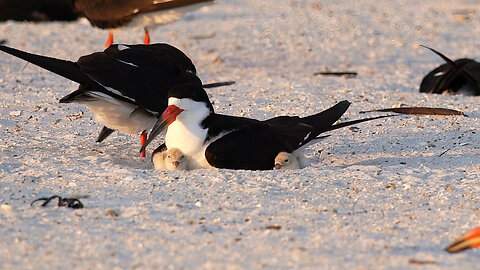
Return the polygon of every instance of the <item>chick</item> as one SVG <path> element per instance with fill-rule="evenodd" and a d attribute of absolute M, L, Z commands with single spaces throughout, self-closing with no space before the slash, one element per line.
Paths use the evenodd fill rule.
<path fill-rule="evenodd" d="M 281 152 L 276 156 L 275 161 L 274 170 L 300 169 L 306 167 L 307 165 L 302 153 L 296 153 L 296 151 L 295 151 L 291 153 L 285 152 Z"/>
<path fill-rule="evenodd" d="M 184 154 L 178 149 L 174 148 L 167 150 L 166 147 L 159 147 L 153 152 L 152 157 L 152 162 L 154 166 L 155 170 L 187 170 L 188 163 L 186 158 Z"/>

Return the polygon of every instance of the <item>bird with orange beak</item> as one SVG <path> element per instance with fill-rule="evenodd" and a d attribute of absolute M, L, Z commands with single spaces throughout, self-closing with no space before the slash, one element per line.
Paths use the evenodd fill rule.
<path fill-rule="evenodd" d="M 472 248 L 475 248 L 480 246 L 480 227 L 475 228 L 464 235 L 463 235 L 457 239 L 444 249 L 447 251 L 451 253 L 455 253 L 461 251 Z"/>

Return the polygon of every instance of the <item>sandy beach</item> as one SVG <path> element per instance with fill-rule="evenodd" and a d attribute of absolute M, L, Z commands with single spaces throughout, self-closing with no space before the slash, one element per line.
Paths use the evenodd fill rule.
<path fill-rule="evenodd" d="M 432 47 L 453 59 L 479 57 L 480 7 L 478 1 L 353 1 L 283 1 L 217 0 L 215 4 L 186 15 L 180 21 L 151 30 L 152 42 L 168 43 L 182 50 L 192 59 L 203 82 L 235 80 L 235 85 L 207 90 L 217 112 L 260 119 L 283 115 L 309 115 L 330 107 L 343 99 L 353 103 L 341 121 L 379 115 L 383 113 L 360 114 L 361 111 L 404 105 L 438 107 L 460 110 L 470 116 L 401 116 L 373 121 L 330 132 L 331 136 L 307 149 L 306 154 L 313 164 L 305 169 L 284 171 L 237 171 L 231 170 L 155 171 L 149 158 L 139 158 L 140 138 L 117 132 L 101 143 L 94 142 L 101 128 L 83 104 L 58 104 L 59 99 L 78 88 L 77 84 L 6 54 L 0 53 L 0 252 L 0 269 L 476 269 L 480 264 L 480 250 L 471 250 L 451 255 L 443 249 L 455 238 L 480 224 L 480 97 L 419 94 L 419 86 L 424 75 L 444 61 L 419 44 Z M 103 50 L 108 31 L 93 28 L 84 19 L 74 22 L 29 23 L 8 21 L 0 24 L 0 38 L 9 46 L 34 53 L 75 61 L 82 55 Z M 65 207 L 30 205 L 33 200 L 54 195 L 79 198 L 86 208 L 76 210 Z M 143 28 L 125 28 L 115 34 L 115 43 L 134 44 L 143 42 Z M 357 71 L 358 76 L 351 78 L 314 75 L 326 71 Z M 147 150 L 147 157 L 163 141 L 160 135 Z"/>

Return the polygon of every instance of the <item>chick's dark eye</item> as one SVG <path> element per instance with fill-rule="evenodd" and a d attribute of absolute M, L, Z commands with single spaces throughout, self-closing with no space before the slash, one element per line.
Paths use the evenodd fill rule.
<path fill-rule="evenodd" d="M 166 156 L 169 158 L 171 158 L 171 156 L 169 155 Z"/>
<path fill-rule="evenodd" d="M 285 162 L 288 162 L 289 160 L 290 159 L 286 159 Z"/>

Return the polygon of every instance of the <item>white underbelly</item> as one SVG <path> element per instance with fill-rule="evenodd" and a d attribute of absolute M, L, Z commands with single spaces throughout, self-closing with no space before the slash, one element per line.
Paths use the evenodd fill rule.
<path fill-rule="evenodd" d="M 142 109 L 135 105 L 125 102 L 120 102 L 117 104 L 98 99 L 91 101 L 83 102 L 86 106 L 94 115 L 94 120 L 111 129 L 117 130 L 129 134 L 136 134 L 152 128 L 157 119 L 154 115 Z"/>
<path fill-rule="evenodd" d="M 213 168 L 208 163 L 205 157 L 205 150 L 208 144 L 204 144 L 207 135 L 207 131 L 200 128 L 193 128 L 189 129 L 182 123 L 178 121 L 174 121 L 168 128 L 165 137 L 165 143 L 168 149 L 176 148 L 180 150 L 188 159 L 189 163 L 188 169 L 209 168 Z"/>
<path fill-rule="evenodd" d="M 133 19 L 128 25 L 131 26 L 147 26 L 152 29 L 157 26 L 167 24 L 175 21 L 181 18 L 183 14 L 191 12 L 201 8 L 205 6 L 213 4 L 213 2 L 202 2 L 196 4 L 180 7 L 172 9 L 149 12 L 143 13 L 136 16 Z"/>

